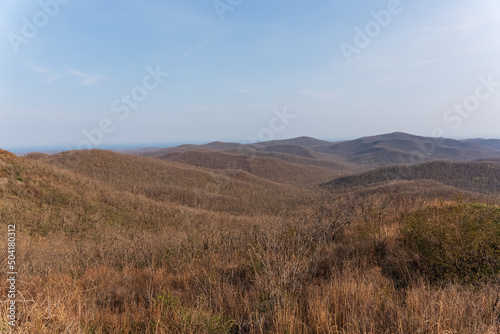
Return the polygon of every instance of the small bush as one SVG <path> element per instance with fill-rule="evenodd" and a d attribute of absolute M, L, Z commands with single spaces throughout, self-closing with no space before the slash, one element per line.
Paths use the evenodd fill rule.
<path fill-rule="evenodd" d="M 455 281 L 466 283 L 473 283 L 500 272 L 500 212 L 498 208 L 486 205 L 470 204 L 455 204 L 447 206 L 438 206 L 421 209 L 404 217 L 403 234 L 405 243 L 417 256 L 418 267 L 432 282 Z"/>

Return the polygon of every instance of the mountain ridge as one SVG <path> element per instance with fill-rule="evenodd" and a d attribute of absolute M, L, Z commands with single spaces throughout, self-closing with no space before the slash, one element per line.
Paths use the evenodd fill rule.
<path fill-rule="evenodd" d="M 181 152 L 197 150 L 218 151 L 233 153 L 253 155 L 261 154 L 261 152 L 274 153 L 278 159 L 284 159 L 283 154 L 300 157 L 346 164 L 352 164 L 368 168 L 401 163 L 412 163 L 438 160 L 465 161 L 500 158 L 500 149 L 496 148 L 498 140 L 493 139 L 487 140 L 459 140 L 447 138 L 438 138 L 418 136 L 400 132 L 363 137 L 357 139 L 337 142 L 331 142 L 320 140 L 310 137 L 301 137 L 248 144 L 214 142 L 202 145 L 184 145 L 168 148 L 164 148 L 130 151 L 126 153 L 154 157 L 162 157 L 167 159 L 172 152 Z"/>

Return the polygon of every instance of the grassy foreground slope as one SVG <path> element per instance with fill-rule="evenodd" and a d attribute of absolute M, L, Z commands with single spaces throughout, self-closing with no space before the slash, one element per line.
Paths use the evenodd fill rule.
<path fill-rule="evenodd" d="M 310 203 L 317 197 L 316 193 L 310 190 L 299 188 L 287 182 L 280 183 L 274 182 L 281 177 L 279 170 L 268 170 L 267 175 L 264 167 L 258 167 L 248 166 L 250 171 L 259 170 L 254 174 L 264 174 L 265 177 L 258 177 L 245 170 L 245 161 L 241 160 L 242 168 L 231 168 L 224 170 L 219 170 L 211 168 L 199 168 L 176 162 L 128 155 L 113 152 L 97 150 L 66 152 L 45 158 L 43 161 L 55 166 L 92 178 L 115 189 L 142 195 L 159 202 L 167 201 L 192 207 L 199 207 L 211 210 L 253 215 L 254 214 L 268 214 L 277 210 L 282 211 L 290 207 L 299 206 L 303 203 Z M 229 161 L 240 163 L 231 156 Z M 219 157 L 219 153 L 214 151 L 215 158 Z M 217 159 L 208 159 L 214 163 Z"/>
<path fill-rule="evenodd" d="M 500 307 L 498 303 L 498 253 L 495 249 L 500 199 L 497 193 L 488 196 L 426 180 L 400 180 L 367 186 L 326 189 L 273 180 L 238 169 L 196 167 L 183 163 L 92 150 L 48 156 L 38 155 L 23 159 L 0 150 L 0 219 L 3 226 L 14 223 L 17 228 L 18 292 L 18 326 L 21 333 L 445 333 L 496 333 L 499 325 Z M 8 332 L 6 304 L 1 307 L 0 332 Z M 2 300 L 7 300 L 6 271 L 1 271 Z M 475 263 L 482 259 L 480 275 L 470 274 L 478 270 L 465 261 L 468 257 Z M 435 263 L 441 263 L 444 275 L 434 277 Z M 446 243 L 439 243 L 441 233 L 449 235 Z M 460 247 L 455 246 L 453 235 L 460 239 Z M 5 255 L 6 243 L 1 243 Z M 0 260 L 5 269 L 5 257 Z"/>

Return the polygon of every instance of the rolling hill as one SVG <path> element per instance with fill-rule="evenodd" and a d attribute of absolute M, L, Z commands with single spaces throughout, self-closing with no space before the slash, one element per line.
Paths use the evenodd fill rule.
<path fill-rule="evenodd" d="M 210 210 L 235 213 L 256 214 L 271 212 L 273 208 L 291 203 L 297 204 L 304 201 L 311 201 L 315 196 L 313 191 L 298 187 L 287 180 L 292 180 L 298 175 L 311 182 L 311 178 L 317 181 L 318 176 L 300 167 L 277 160 L 252 160 L 250 165 L 242 156 L 235 156 L 221 152 L 201 153 L 190 150 L 183 159 L 193 159 L 199 162 L 198 167 L 182 163 L 100 150 L 89 150 L 87 151 L 71 151 L 49 156 L 34 157 L 40 161 L 93 179 L 119 191 L 126 191 L 137 195 L 141 195 L 159 202 L 169 202 L 194 207 L 202 207 Z M 242 164 L 238 168 L 217 169 L 218 165 L 225 167 L 238 161 Z M 315 167 L 323 172 L 321 179 L 336 173 Z M 268 166 L 269 161 L 278 163 Z M 215 167 L 209 169 L 203 165 Z M 269 196 L 260 196 L 264 192 Z"/>
<path fill-rule="evenodd" d="M 220 151 L 229 153 L 267 157 L 272 157 L 286 161 L 312 165 L 320 165 L 327 168 L 331 167 L 340 170 L 349 170 L 353 172 L 370 169 L 375 167 L 406 163 L 414 164 L 429 161 L 445 160 L 454 161 L 488 160 L 500 158 L 499 140 L 458 140 L 443 138 L 434 138 L 417 136 L 399 132 L 387 134 L 360 138 L 355 140 L 336 142 L 323 141 L 308 137 L 302 137 L 284 140 L 277 140 L 252 144 L 240 144 L 215 142 L 203 145 L 182 145 L 177 147 L 157 149 L 132 150 L 127 153 L 159 158 L 168 160 L 174 152 L 197 151 Z M 308 159 L 299 161 L 292 161 L 292 157 Z M 197 164 L 192 159 L 190 163 Z"/>
<path fill-rule="evenodd" d="M 474 143 L 489 147 L 495 149 L 500 150 L 500 140 L 498 139 L 467 139 L 462 141 L 472 143 Z"/>
<path fill-rule="evenodd" d="M 451 186 L 458 189 L 476 192 L 480 193 L 493 194 L 500 192 L 500 162 L 494 162 L 483 161 L 463 162 L 433 161 L 420 164 L 412 165 L 398 165 L 378 168 L 364 173 L 337 178 L 329 182 L 322 184 L 323 187 L 334 189 L 353 189 L 388 183 L 395 181 L 412 181 L 423 180 L 436 182 L 446 186 Z"/>
<path fill-rule="evenodd" d="M 173 161 L 197 167 L 201 167 L 210 169 L 231 171 L 236 170 L 241 170 L 265 179 L 281 183 L 287 183 L 300 186 L 314 186 L 329 179 L 329 176 L 335 175 L 337 176 L 346 174 L 353 170 L 349 165 L 326 160 L 321 160 L 301 157 L 301 156 L 270 152 L 250 151 L 245 154 L 239 152 L 225 151 L 192 150 L 184 151 L 163 150 L 153 153 L 147 153 L 143 156 L 152 156 L 158 159 L 168 161 Z"/>
<path fill-rule="evenodd" d="M 114 151 L 96 150 L 71 151 L 54 154 L 31 153 L 22 158 L 0 149 L 0 221 L 5 225 L 16 225 L 16 260 L 21 279 L 15 284 L 23 301 L 18 310 L 19 333 L 237 333 L 382 332 L 407 333 L 434 332 L 436 327 L 450 332 L 493 333 L 500 313 L 495 300 L 499 285 L 494 279 L 500 272 L 498 219 L 500 212 L 500 158 L 495 148 L 475 142 L 435 139 L 435 151 L 424 158 L 432 161 L 394 165 L 429 143 L 429 138 L 397 133 L 334 143 L 306 137 L 247 145 L 216 142 L 203 145 L 183 145 L 175 148 Z M 2 299 L 8 300 L 8 280 L 0 281 Z M 9 313 L 6 302 L 0 308 L 3 320 Z M 444 272 L 446 281 L 437 281 L 435 272 Z M 6 255 L 8 242 L 0 244 Z M 440 236 L 451 236 L 443 244 Z M 441 262 L 435 271 L 436 258 Z"/>

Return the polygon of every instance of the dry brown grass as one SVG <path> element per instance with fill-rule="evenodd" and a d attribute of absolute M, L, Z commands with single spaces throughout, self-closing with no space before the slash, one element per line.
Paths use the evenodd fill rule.
<path fill-rule="evenodd" d="M 317 186 L 317 184 L 328 181 L 334 178 L 345 174 L 347 168 L 338 164 L 328 163 L 328 161 L 308 159 L 308 160 L 293 156 L 288 157 L 290 161 L 286 161 L 271 156 L 267 157 L 260 157 L 255 155 L 233 154 L 224 152 L 210 151 L 198 151 L 192 150 L 184 152 L 172 152 L 164 160 L 179 162 L 199 167 L 203 167 L 211 169 L 224 170 L 241 170 L 257 176 L 264 179 L 280 183 L 289 184 L 305 187 Z M 329 167 L 325 167 L 311 164 L 311 160 L 314 162 L 322 162 Z M 335 165 L 335 169 L 330 167 Z"/>
<path fill-rule="evenodd" d="M 495 304 L 499 287 L 495 280 L 485 280 L 476 286 L 452 282 L 442 285 L 431 284 L 412 265 L 411 256 L 401 243 L 400 224 L 403 216 L 441 198 L 454 203 L 452 190 L 421 192 L 419 183 L 394 188 L 334 194 L 265 181 L 248 174 L 229 174 L 140 158 L 115 155 L 108 159 L 105 152 L 86 152 L 82 155 L 98 159 L 91 164 L 75 156 L 54 166 L 47 163 L 1 155 L 0 177 L 9 181 L 0 187 L 0 218 L 2 225 L 14 223 L 18 226 L 19 293 L 18 326 L 21 333 L 437 333 L 498 333 L 500 305 Z M 179 196 L 177 187 L 190 196 L 198 189 L 203 189 L 202 196 L 209 197 L 203 206 Z M 6 278 L 3 270 L 0 276 L 2 300 L 6 300 Z M 163 196 L 148 192 L 160 182 L 161 190 L 173 192 Z M 6 308 L 2 305 L 0 331 L 6 332 Z M 225 178 L 222 184 L 213 181 L 215 177 Z M 0 259 L 1 266 L 5 267 L 5 257 Z"/>

